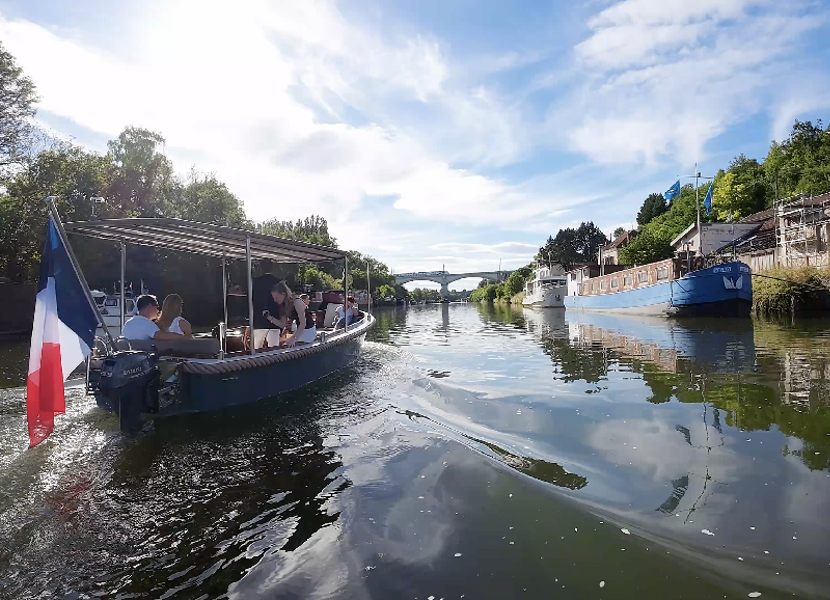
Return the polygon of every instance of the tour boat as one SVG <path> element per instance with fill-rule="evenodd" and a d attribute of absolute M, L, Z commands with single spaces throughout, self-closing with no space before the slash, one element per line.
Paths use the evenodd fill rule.
<path fill-rule="evenodd" d="M 568 293 L 564 305 L 568 309 L 668 316 L 749 316 L 752 304 L 752 284 L 750 267 L 742 262 L 726 262 L 707 266 L 702 257 L 691 257 L 687 255 L 630 268 L 617 265 L 594 265 L 577 268 L 568 272 Z"/>
<path fill-rule="evenodd" d="M 45 353 L 54 336 L 50 319 L 61 321 L 59 360 L 74 362 L 87 357 L 87 392 L 94 395 L 99 406 L 118 414 L 122 431 L 129 432 L 139 429 L 144 418 L 207 411 L 268 398 L 303 387 L 353 363 L 358 357 L 367 332 L 376 322 L 369 312 L 362 312 L 356 322 L 337 330 L 332 328 L 337 305 L 329 303 L 325 312 L 315 317 L 318 333 L 313 343 L 256 351 L 249 342 L 251 335 L 247 326 L 234 331 L 225 327 L 228 320 L 226 268 L 229 260 L 246 260 L 248 323 L 253 323 L 251 261 L 265 259 L 284 264 L 318 264 L 342 261 L 347 296 L 348 256 L 345 251 L 229 227 L 167 218 L 144 218 L 84 221 L 62 225 L 52 198 L 50 202 L 50 227 L 41 272 L 41 294 L 46 298 L 36 311 L 32 353 L 41 361 L 55 355 Z M 127 243 L 212 257 L 222 262 L 224 318 L 212 333 L 179 340 L 129 340 L 112 335 L 102 309 L 109 309 L 107 296 L 101 306 L 91 292 L 69 244 L 68 233 L 119 243 L 121 250 L 121 300 L 125 300 L 125 272 Z M 32 446 L 49 434 L 54 414 L 45 409 L 29 423 Z M 35 411 L 54 401 L 33 396 L 31 402 Z M 40 392 L 64 389 L 51 382 L 47 390 L 40 382 Z M 118 326 L 123 326 L 127 313 L 120 313 Z M 66 374 L 78 364 L 63 366 Z M 93 340 L 96 324 L 101 335 Z M 51 268 L 57 274 L 43 277 Z M 44 372 L 34 371 L 42 379 Z"/>
<path fill-rule="evenodd" d="M 122 300 L 120 295 L 109 295 L 102 291 L 98 290 L 92 290 L 91 294 L 96 303 L 106 325 L 111 334 L 116 337 L 120 336 L 121 330 L 121 308 Z M 125 321 L 139 313 L 136 308 L 134 299 L 131 293 L 126 293 L 124 300 L 125 312 L 124 317 Z M 96 335 L 100 336 L 104 335 L 102 327 L 99 325 L 96 331 Z"/>
<path fill-rule="evenodd" d="M 534 278 L 526 283 L 525 296 L 522 302 L 522 306 L 533 308 L 560 308 L 564 306 L 564 298 L 567 292 L 567 278 L 562 274 L 554 274 L 548 265 L 540 265 L 535 269 Z"/>

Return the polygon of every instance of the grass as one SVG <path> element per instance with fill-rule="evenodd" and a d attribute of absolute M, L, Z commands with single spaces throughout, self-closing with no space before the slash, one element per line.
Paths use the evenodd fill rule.
<path fill-rule="evenodd" d="M 757 274 L 753 278 L 753 309 L 758 313 L 788 312 L 813 305 L 820 305 L 819 297 L 822 290 L 827 291 L 830 286 L 830 267 L 820 267 L 804 266 L 802 267 L 776 267 Z"/>

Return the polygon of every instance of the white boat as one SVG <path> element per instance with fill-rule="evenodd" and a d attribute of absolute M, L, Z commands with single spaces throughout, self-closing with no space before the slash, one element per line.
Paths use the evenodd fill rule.
<path fill-rule="evenodd" d="M 96 303 L 106 325 L 113 337 L 119 337 L 121 332 L 120 295 L 109 295 L 102 291 L 92 289 L 91 294 Z M 131 295 L 125 295 L 125 322 L 137 314 L 135 302 Z M 95 335 L 104 336 L 103 331 L 100 324 Z"/>
<path fill-rule="evenodd" d="M 521 304 L 526 307 L 545 308 L 559 308 L 564 307 L 564 298 L 567 293 L 567 277 L 560 272 L 554 272 L 548 265 L 541 265 L 536 268 L 533 279 L 525 284 L 525 296 Z"/>

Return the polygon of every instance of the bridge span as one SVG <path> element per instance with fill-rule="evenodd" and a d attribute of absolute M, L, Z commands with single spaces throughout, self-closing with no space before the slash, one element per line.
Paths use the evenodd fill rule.
<path fill-rule="evenodd" d="M 501 270 L 501 271 L 453 274 L 446 271 L 439 271 L 395 274 L 396 283 L 401 285 L 415 281 L 431 281 L 441 284 L 440 294 L 447 299 L 450 295 L 448 284 L 461 279 L 472 278 L 488 279 L 493 281 L 500 282 L 504 280 L 512 271 Z"/>

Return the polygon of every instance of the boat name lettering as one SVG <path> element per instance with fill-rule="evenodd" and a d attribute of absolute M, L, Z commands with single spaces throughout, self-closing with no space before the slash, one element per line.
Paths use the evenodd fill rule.
<path fill-rule="evenodd" d="M 713 269 L 713 273 L 729 273 L 731 272 L 731 268 L 729 267 L 716 267 Z"/>
<path fill-rule="evenodd" d="M 750 268 L 746 266 L 740 266 L 739 268 L 741 273 L 748 273 L 750 272 Z"/>

